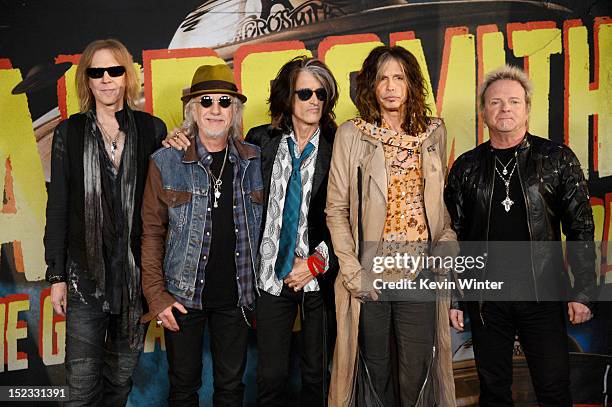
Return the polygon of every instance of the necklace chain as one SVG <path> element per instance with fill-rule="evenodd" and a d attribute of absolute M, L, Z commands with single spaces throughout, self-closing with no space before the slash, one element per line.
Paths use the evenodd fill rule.
<path fill-rule="evenodd" d="M 112 164 L 116 166 L 116 161 L 115 163 L 116 156 L 115 154 L 118 148 L 118 139 L 121 133 L 121 129 L 118 128 L 117 132 L 113 138 L 109 136 L 107 131 L 102 125 L 96 117 L 96 123 L 101 132 L 104 140 L 110 142 L 110 152 Z"/>
<path fill-rule="evenodd" d="M 509 194 L 510 182 L 517 166 L 517 162 L 515 157 L 511 159 L 505 166 L 496 155 L 496 160 L 500 163 L 503 169 L 501 173 L 498 168 L 496 162 L 494 167 L 497 174 L 501 179 L 505 185 L 506 195 L 505 199 L 501 203 L 504 208 L 506 212 L 509 212 L 511 207 L 515 202 L 510 199 Z M 512 162 L 514 160 L 514 164 L 507 179 L 503 177 L 508 173 L 507 168 Z"/>
<path fill-rule="evenodd" d="M 214 200 L 213 207 L 218 209 L 218 200 L 221 195 L 222 177 L 228 154 L 229 146 L 226 146 L 223 162 L 218 177 L 215 177 L 211 170 L 208 168 L 206 169 L 211 178 L 213 182 L 214 196 Z"/>

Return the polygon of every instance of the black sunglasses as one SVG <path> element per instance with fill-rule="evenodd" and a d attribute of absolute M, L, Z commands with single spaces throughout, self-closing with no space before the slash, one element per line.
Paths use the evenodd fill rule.
<path fill-rule="evenodd" d="M 125 72 L 125 67 L 121 66 L 114 66 L 110 67 L 93 68 L 91 67 L 86 69 L 87 76 L 93 79 L 98 79 L 104 77 L 104 72 L 108 72 L 109 76 L 113 77 L 117 77 L 122 76 Z"/>
<path fill-rule="evenodd" d="M 217 101 L 222 108 L 228 108 L 232 103 L 232 98 L 229 96 L 223 95 L 225 96 L 221 96 L 217 99 L 212 98 L 211 96 L 205 95 L 200 99 L 200 103 L 204 108 L 208 108 L 212 106 L 213 102 Z"/>
<path fill-rule="evenodd" d="M 298 97 L 301 101 L 306 101 L 310 100 L 313 94 L 314 93 L 319 101 L 325 101 L 327 98 L 327 93 L 325 89 L 323 88 L 319 88 L 313 91 L 312 89 L 306 88 L 304 89 L 299 89 L 295 91 Z"/>

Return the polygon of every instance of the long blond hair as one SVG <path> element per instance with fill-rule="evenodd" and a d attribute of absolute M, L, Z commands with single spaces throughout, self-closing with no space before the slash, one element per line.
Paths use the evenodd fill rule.
<path fill-rule="evenodd" d="M 82 54 L 78 65 L 75 77 L 75 81 L 80 108 L 81 112 L 85 112 L 91 109 L 95 106 L 95 100 L 92 92 L 89 86 L 89 78 L 87 75 L 86 70 L 91 64 L 94 55 L 98 50 L 106 49 L 110 51 L 119 64 L 126 69 L 124 101 L 130 108 L 134 109 L 140 92 L 140 86 L 139 77 L 135 69 L 132 56 L 124 45 L 120 41 L 113 39 L 105 39 L 91 42 L 85 49 Z"/>

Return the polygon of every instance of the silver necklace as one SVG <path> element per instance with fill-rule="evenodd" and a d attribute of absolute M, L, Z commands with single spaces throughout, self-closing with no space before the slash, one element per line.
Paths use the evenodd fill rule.
<path fill-rule="evenodd" d="M 509 190 L 510 182 L 517 165 L 517 161 L 513 158 L 504 166 L 503 164 L 496 156 L 496 160 L 499 161 L 503 168 L 502 173 L 498 169 L 495 163 L 495 171 L 502 180 L 505 186 L 506 194 L 506 198 L 500 203 L 503 205 L 506 212 L 509 212 L 511 207 L 514 203 L 509 196 Z M 506 174 L 508 173 L 507 168 L 513 160 L 515 160 L 514 164 L 507 179 L 501 174 L 507 175 Z"/>
<path fill-rule="evenodd" d="M 109 142 L 110 144 L 110 151 L 112 164 L 116 166 L 115 158 L 116 158 L 115 154 L 117 150 L 118 146 L 118 139 L 121 132 L 120 127 L 117 131 L 116 135 L 112 138 L 110 137 L 105 129 L 101 124 L 96 117 L 96 122 L 101 131 L 104 140 Z"/>
<path fill-rule="evenodd" d="M 501 166 L 502 164 L 503 169 L 502 173 L 504 176 L 508 174 L 508 172 L 507 168 L 513 160 L 515 158 L 511 158 L 508 162 L 508 163 L 504 165 L 502 161 L 496 156 L 495 157 L 496 161 L 500 163 Z"/>
<path fill-rule="evenodd" d="M 218 209 L 218 200 L 221 196 L 222 176 L 226 162 L 228 154 L 229 146 L 226 146 L 226 149 L 221 169 L 219 173 L 218 177 L 215 177 L 211 170 L 207 168 L 207 172 L 208 172 L 213 182 L 212 184 L 214 189 L 214 198 L 213 207 Z"/>

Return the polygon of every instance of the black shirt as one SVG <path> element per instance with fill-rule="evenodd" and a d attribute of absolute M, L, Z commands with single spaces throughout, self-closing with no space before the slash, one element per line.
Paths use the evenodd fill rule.
<path fill-rule="evenodd" d="M 495 169 L 489 228 L 489 256 L 487 264 L 487 276 L 490 280 L 505 281 L 503 292 L 497 294 L 510 297 L 501 299 L 510 299 L 514 300 L 523 299 L 533 299 L 533 282 L 531 264 L 530 238 L 527 220 L 527 211 L 525 199 L 519 177 L 517 159 L 515 155 L 516 147 L 505 149 L 491 149 L 494 159 Z M 508 197 L 512 202 L 508 211 L 502 202 Z M 507 192 L 504 180 L 509 180 L 509 187 Z"/>
<path fill-rule="evenodd" d="M 103 247 L 106 289 L 105 297 L 108 303 L 109 311 L 113 314 L 120 314 L 122 305 L 128 306 L 123 297 L 127 283 L 124 265 L 126 260 L 127 240 L 127 226 L 122 205 L 121 187 L 123 171 L 122 163 L 116 170 L 106 151 L 102 135 L 98 129 L 98 145 L 100 164 L 102 209 L 104 222 L 102 226 Z M 124 134 L 128 133 L 120 123 L 120 127 Z"/>
<path fill-rule="evenodd" d="M 229 158 L 229 153 L 221 176 L 222 184 L 220 188 L 221 195 L 217 201 L 218 207 L 214 208 L 214 189 L 211 184 L 209 193 L 212 221 L 212 236 L 208 261 L 205 268 L 205 281 L 202 296 L 202 307 L 236 307 L 238 303 L 238 294 L 236 276 L 235 254 L 236 238 L 233 209 L 233 189 L 234 167 Z M 209 169 L 216 178 L 220 174 L 225 155 L 225 149 L 219 152 L 210 153 L 212 157 L 212 162 Z"/>

